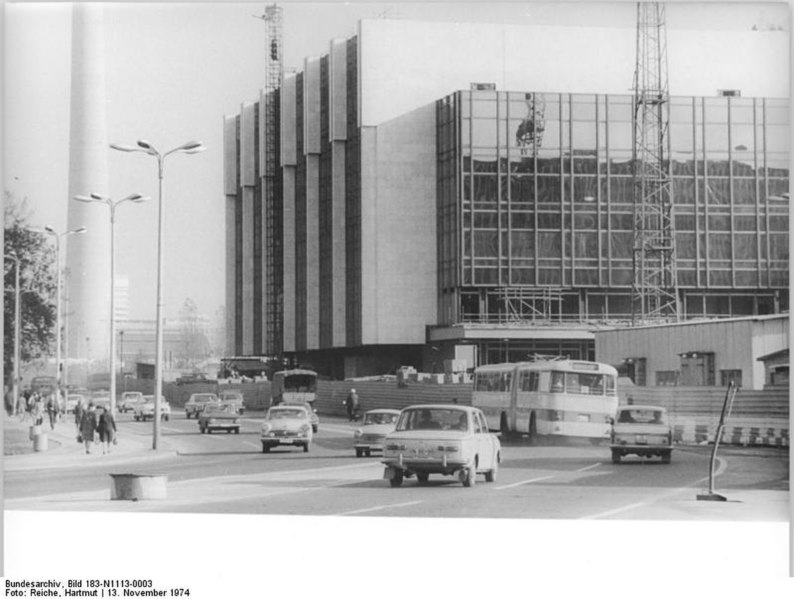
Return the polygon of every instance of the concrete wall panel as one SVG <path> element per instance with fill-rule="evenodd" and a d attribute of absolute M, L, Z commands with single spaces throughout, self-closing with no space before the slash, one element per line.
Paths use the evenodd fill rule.
<path fill-rule="evenodd" d="M 330 44 L 329 59 L 330 68 L 329 73 L 330 84 L 329 89 L 330 126 L 329 131 L 330 141 L 346 140 L 347 136 L 347 40 L 333 40 Z"/>
<path fill-rule="evenodd" d="M 280 120 L 281 136 L 281 166 L 295 166 L 297 162 L 296 98 L 297 88 L 296 90 L 297 79 L 295 75 L 291 75 L 284 78 L 283 84 L 281 90 Z"/>
<path fill-rule="evenodd" d="M 321 90 L 321 60 L 317 58 L 307 58 L 305 61 L 303 83 L 304 87 L 303 92 L 304 154 L 320 154 L 322 142 L 321 135 L 321 104 L 320 100 Z"/>

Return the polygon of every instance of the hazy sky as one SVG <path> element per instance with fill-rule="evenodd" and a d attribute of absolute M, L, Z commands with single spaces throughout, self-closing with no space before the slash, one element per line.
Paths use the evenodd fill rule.
<path fill-rule="evenodd" d="M 166 207 L 165 288 L 166 316 L 176 317 L 186 297 L 192 298 L 204 314 L 211 315 L 224 303 L 224 199 L 222 187 L 222 116 L 237 112 L 242 102 L 256 101 L 264 79 L 265 25 L 253 16 L 262 14 L 267 2 L 152 3 L 105 3 L 105 29 L 109 142 L 129 143 L 145 138 L 163 150 L 192 139 L 202 140 L 208 151 L 194 156 L 177 155 L 169 159 L 165 181 Z M 5 5 L 4 146 L 4 187 L 18 197 L 28 197 L 35 225 L 51 224 L 61 231 L 66 229 L 68 177 L 69 89 L 71 4 L 62 3 L 9 2 Z M 354 35 L 360 18 L 376 18 L 498 22 L 517 24 L 634 27 L 635 3 L 615 3 L 375 2 L 283 2 L 285 66 L 300 67 L 305 56 L 327 53 L 329 40 Z M 155 303 L 156 201 L 141 205 L 124 205 L 117 213 L 117 274 L 129 276 L 132 318 L 154 318 Z M 673 4 L 668 7 L 668 28 L 721 29 L 790 28 L 787 3 Z M 114 199 L 136 192 L 157 198 L 156 161 L 142 154 L 123 154 L 109 150 L 110 192 Z"/>

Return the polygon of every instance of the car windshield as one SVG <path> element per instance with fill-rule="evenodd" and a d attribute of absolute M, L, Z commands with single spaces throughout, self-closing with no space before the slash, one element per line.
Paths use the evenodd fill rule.
<path fill-rule="evenodd" d="M 213 406 L 206 409 L 204 413 L 206 414 L 223 413 L 232 413 L 232 407 L 224 404 L 224 405 Z"/>
<path fill-rule="evenodd" d="M 298 418 L 305 418 L 306 414 L 305 410 L 301 409 L 285 409 L 271 409 L 268 413 L 268 419 L 275 419 Z"/>
<path fill-rule="evenodd" d="M 646 409 L 625 409 L 619 411 L 617 422 L 622 423 L 659 424 L 667 424 L 666 413 L 660 410 Z"/>
<path fill-rule="evenodd" d="M 226 400 L 237 400 L 242 399 L 242 395 L 238 393 L 232 393 L 226 392 L 221 394 L 221 399 Z"/>
<path fill-rule="evenodd" d="M 460 410 L 440 408 L 420 408 L 418 409 L 410 409 L 403 412 L 400 417 L 397 425 L 396 430 L 400 431 L 423 430 L 450 430 L 469 431 L 467 414 L 465 410 Z"/>
<path fill-rule="evenodd" d="M 194 396 L 194 401 L 197 403 L 206 403 L 212 401 L 217 401 L 217 397 L 213 395 L 196 395 L 198 396 Z"/>
<path fill-rule="evenodd" d="M 367 413 L 365 415 L 363 425 L 374 425 L 391 424 L 395 423 L 398 417 L 398 414 L 386 413 Z"/>

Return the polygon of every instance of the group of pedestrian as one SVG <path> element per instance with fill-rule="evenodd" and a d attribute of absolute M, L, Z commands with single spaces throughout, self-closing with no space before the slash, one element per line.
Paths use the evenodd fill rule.
<path fill-rule="evenodd" d="M 117 442 L 117 430 L 115 420 L 110 410 L 102 406 L 96 406 L 91 402 L 86 406 L 81 402 L 75 408 L 75 420 L 78 442 L 84 443 L 86 454 L 90 454 L 93 446 L 97 442 L 102 445 L 103 454 L 110 453 Z"/>

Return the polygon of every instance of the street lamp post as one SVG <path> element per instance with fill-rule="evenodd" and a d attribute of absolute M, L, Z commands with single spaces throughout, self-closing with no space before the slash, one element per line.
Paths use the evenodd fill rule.
<path fill-rule="evenodd" d="M 56 254 L 56 375 L 57 399 L 60 403 L 62 396 L 61 362 L 61 278 L 60 240 L 68 235 L 77 234 L 82 234 L 87 230 L 86 227 L 81 227 L 58 234 L 53 227 L 48 225 L 44 227 L 44 231 L 49 234 L 55 239 Z"/>
<path fill-rule="evenodd" d="M 155 374 L 153 432 L 153 449 L 157 450 L 159 446 L 161 398 L 163 374 L 162 370 L 163 364 L 163 278 L 164 212 L 163 208 L 164 200 L 163 189 L 164 167 L 165 158 L 174 153 L 182 153 L 193 154 L 206 150 L 200 141 L 189 141 L 163 153 L 158 152 L 150 143 L 144 140 L 139 140 L 136 146 L 110 144 L 110 148 L 125 152 L 143 152 L 156 158 L 158 166 L 158 234 L 157 257 L 157 287 L 156 328 Z"/>
<path fill-rule="evenodd" d="M 116 363 L 115 340 L 115 212 L 117 207 L 123 203 L 128 202 L 140 203 L 149 200 L 137 193 L 132 194 L 114 202 L 111 198 L 93 193 L 89 196 L 74 196 L 74 200 L 87 203 L 103 203 L 109 207 L 111 232 L 110 237 L 111 268 L 110 277 L 110 344 L 109 357 L 110 385 L 110 407 L 111 413 L 116 414 Z"/>
<path fill-rule="evenodd" d="M 15 262 L 15 289 L 14 344 L 13 377 L 12 390 L 13 402 L 12 411 L 13 415 L 17 415 L 18 411 L 19 397 L 19 373 L 20 351 L 21 321 L 20 290 L 20 261 L 17 253 L 13 253 L 6 256 Z"/>

